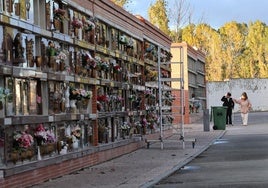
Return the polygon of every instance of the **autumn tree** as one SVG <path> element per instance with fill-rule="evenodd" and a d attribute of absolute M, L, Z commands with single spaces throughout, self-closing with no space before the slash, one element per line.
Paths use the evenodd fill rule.
<path fill-rule="evenodd" d="M 169 35 L 169 27 L 168 25 L 169 21 L 167 13 L 167 2 L 164 0 L 155 0 L 157 1 L 153 4 L 151 4 L 148 10 L 149 20 L 151 23 L 157 27 L 166 34 Z"/>
<path fill-rule="evenodd" d="M 190 4 L 186 1 L 188 0 L 176 0 L 169 10 L 169 15 L 170 23 L 171 27 L 170 36 L 173 42 L 182 42 L 182 27 L 187 24 L 191 24 L 192 15 L 193 11 L 191 9 Z"/>
<path fill-rule="evenodd" d="M 241 55 L 242 55 L 244 50 L 245 50 L 245 41 L 247 34 L 247 25 L 245 24 L 238 23 L 234 21 L 227 23 L 222 27 L 219 29 L 219 33 L 221 38 L 222 43 L 221 47 L 222 51 L 222 56 L 223 60 L 222 69 L 224 69 L 223 79 L 238 78 L 239 76 L 239 72 L 241 68 L 238 63 Z"/>
<path fill-rule="evenodd" d="M 268 77 L 268 44 L 267 46 L 268 38 L 268 29 L 266 25 L 260 21 L 256 21 L 255 23 L 250 23 L 249 28 L 248 34 L 246 39 L 247 49 L 246 54 L 247 52 L 246 62 L 244 62 L 240 63 L 244 66 L 248 66 L 244 68 L 246 69 L 241 76 L 246 77 Z"/>
<path fill-rule="evenodd" d="M 182 29 L 182 40 L 204 52 L 206 57 L 206 79 L 209 81 L 221 81 L 234 78 L 268 78 L 268 28 L 266 24 L 259 21 L 247 24 L 243 23 L 238 23 L 233 21 L 225 24 L 217 30 L 212 28 L 206 24 L 190 24 Z"/>
<path fill-rule="evenodd" d="M 117 5 L 123 8 L 126 6 L 128 6 L 126 5 L 132 2 L 132 0 L 110 0 L 113 2 Z"/>
<path fill-rule="evenodd" d="M 186 26 L 182 31 L 182 41 L 183 41 L 187 42 L 190 46 L 194 46 L 198 43 L 196 41 L 195 28 L 196 28 L 195 24 L 190 24 Z"/>
<path fill-rule="evenodd" d="M 222 71 L 221 66 L 222 62 L 221 55 L 221 42 L 219 34 L 216 30 L 212 28 L 207 24 L 202 23 L 204 24 L 193 25 L 195 24 L 189 24 L 188 26 L 183 29 L 182 36 L 182 40 L 187 42 L 190 46 L 192 46 L 196 47 L 205 54 L 206 58 L 206 79 L 209 80 L 218 80 L 218 81 L 222 79 Z"/>

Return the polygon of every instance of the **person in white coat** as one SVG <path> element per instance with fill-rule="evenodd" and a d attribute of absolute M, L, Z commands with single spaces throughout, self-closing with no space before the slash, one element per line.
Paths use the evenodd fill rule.
<path fill-rule="evenodd" d="M 245 92 L 243 92 L 240 98 L 241 99 L 236 100 L 238 99 L 233 99 L 235 103 L 239 104 L 240 106 L 241 115 L 242 121 L 242 125 L 246 126 L 247 124 L 248 126 L 248 114 L 252 106 L 252 105 L 249 99 L 248 98 L 247 93 Z"/>

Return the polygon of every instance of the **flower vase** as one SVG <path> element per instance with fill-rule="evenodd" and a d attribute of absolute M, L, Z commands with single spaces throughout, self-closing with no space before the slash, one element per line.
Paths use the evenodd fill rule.
<path fill-rule="evenodd" d="M 29 67 L 34 67 L 34 59 L 30 59 L 29 61 L 28 59 Z"/>
<path fill-rule="evenodd" d="M 80 100 L 78 100 L 76 104 L 77 104 L 76 107 L 79 111 L 82 110 L 83 104 L 84 103 Z M 80 113 L 81 113 L 81 112 L 80 111 Z"/>
<path fill-rule="evenodd" d="M 75 67 L 75 73 L 78 74 L 80 73 L 80 67 L 81 66 L 77 65 Z"/>
<path fill-rule="evenodd" d="M 42 65 L 42 57 L 40 56 L 36 56 L 36 67 L 41 67 Z"/>
<path fill-rule="evenodd" d="M 70 107 L 72 108 L 76 108 L 76 100 L 70 100 Z"/>
<path fill-rule="evenodd" d="M 15 151 L 11 153 L 10 156 L 11 161 L 15 164 L 16 164 L 17 160 L 18 162 L 19 156 L 19 152 Z"/>
<path fill-rule="evenodd" d="M 60 31 L 61 30 L 61 26 L 62 22 L 60 20 L 56 19 L 54 19 L 54 26 L 57 31 Z"/>
<path fill-rule="evenodd" d="M 40 149 L 40 146 L 37 146 L 37 160 L 42 160 Z"/>
<path fill-rule="evenodd" d="M 73 149 L 77 149 L 79 146 L 79 140 L 75 140 L 72 145 L 73 147 Z"/>
<path fill-rule="evenodd" d="M 25 161 L 23 160 L 27 159 L 27 152 L 25 151 L 23 151 L 20 153 L 21 161 Z"/>
<path fill-rule="evenodd" d="M 28 149 L 26 152 L 27 156 L 27 159 L 30 160 L 31 160 L 34 154 L 33 150 L 32 149 Z"/>
<path fill-rule="evenodd" d="M 61 112 L 65 112 L 65 102 L 63 101 L 61 101 L 60 105 L 61 103 Z"/>
<path fill-rule="evenodd" d="M 47 150 L 48 154 L 51 154 L 55 149 L 54 148 L 54 144 L 52 143 L 48 143 L 47 146 Z"/>
<path fill-rule="evenodd" d="M 78 35 L 78 29 L 76 28 L 74 28 L 74 35 L 77 39 Z"/>
<path fill-rule="evenodd" d="M 87 108 L 89 103 L 89 99 L 83 99 L 83 106 L 85 110 Z"/>
<path fill-rule="evenodd" d="M 72 113 L 76 113 L 76 100 L 70 100 L 70 105 Z"/>
<path fill-rule="evenodd" d="M 82 40 L 82 29 L 78 29 L 78 39 L 81 40 Z"/>
<path fill-rule="evenodd" d="M 64 61 L 60 61 L 60 71 L 64 71 L 65 69 L 65 62 Z"/>

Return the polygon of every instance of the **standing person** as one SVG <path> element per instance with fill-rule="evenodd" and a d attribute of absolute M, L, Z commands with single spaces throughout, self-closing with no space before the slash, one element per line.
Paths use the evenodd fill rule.
<path fill-rule="evenodd" d="M 239 100 L 234 99 L 234 102 L 240 105 L 241 116 L 242 120 L 242 125 L 246 126 L 248 123 L 248 113 L 250 109 L 252 106 L 252 105 L 249 99 L 248 98 L 247 93 L 245 92 L 243 92 Z"/>
<path fill-rule="evenodd" d="M 231 94 L 229 91 L 226 95 L 221 98 L 222 103 L 223 101 L 223 106 L 227 107 L 226 120 L 226 125 L 233 125 L 232 122 L 232 111 L 234 107 L 234 102 L 232 98 L 231 99 Z"/>

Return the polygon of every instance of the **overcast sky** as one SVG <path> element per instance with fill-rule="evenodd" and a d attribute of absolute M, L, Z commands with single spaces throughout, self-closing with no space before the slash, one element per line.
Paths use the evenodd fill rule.
<path fill-rule="evenodd" d="M 244 23 L 248 24 L 250 22 L 255 22 L 256 20 L 260 20 L 268 25 L 268 0 L 187 0 L 190 6 L 193 11 L 193 22 L 198 24 L 201 20 L 209 25 L 214 28 L 217 29 L 222 26 L 226 23 L 231 21 L 235 21 L 239 23 Z M 128 8 L 129 11 L 135 15 L 138 14 L 148 19 L 147 15 L 147 11 L 150 4 L 155 2 L 155 0 L 132 0 L 131 4 Z M 174 6 L 174 0 L 167 0 L 169 7 Z"/>

